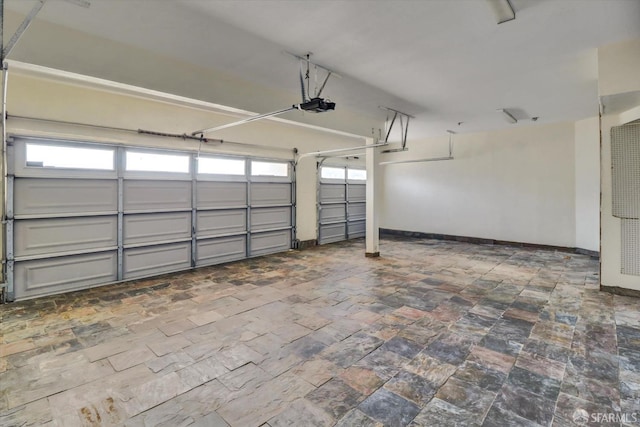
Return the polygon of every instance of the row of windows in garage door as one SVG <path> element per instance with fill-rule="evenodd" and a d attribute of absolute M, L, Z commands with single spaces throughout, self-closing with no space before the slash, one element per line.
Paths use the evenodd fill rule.
<path fill-rule="evenodd" d="M 47 143 L 27 143 L 25 149 L 25 166 L 30 167 L 112 171 L 116 169 L 116 147 L 103 148 L 88 147 L 71 144 L 58 145 Z M 212 174 L 238 176 L 246 175 L 249 166 L 248 174 L 252 176 L 262 176 L 289 177 L 289 163 L 258 160 L 252 160 L 248 162 L 243 158 L 204 156 L 197 156 L 197 174 Z M 128 171 L 149 172 L 160 172 L 189 174 L 191 166 L 191 156 L 186 153 L 163 153 L 146 150 L 127 148 L 125 152 L 124 163 L 124 170 Z"/>

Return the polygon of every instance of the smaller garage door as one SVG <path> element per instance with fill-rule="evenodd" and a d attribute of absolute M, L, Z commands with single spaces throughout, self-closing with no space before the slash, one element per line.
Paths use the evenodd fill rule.
<path fill-rule="evenodd" d="M 319 170 L 318 211 L 318 238 L 319 244 L 325 244 L 365 236 L 366 202 L 366 170 L 357 168 L 332 166 L 321 166 Z"/>

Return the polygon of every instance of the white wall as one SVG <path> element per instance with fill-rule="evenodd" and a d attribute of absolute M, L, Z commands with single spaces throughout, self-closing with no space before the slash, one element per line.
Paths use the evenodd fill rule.
<path fill-rule="evenodd" d="M 599 117 L 594 117 L 575 122 L 575 207 L 576 247 L 592 251 L 599 251 L 600 239 L 600 149 L 599 126 Z"/>
<path fill-rule="evenodd" d="M 453 135 L 455 160 L 436 162 L 398 164 L 382 166 L 383 206 L 379 223 L 382 228 L 484 238 L 499 240 L 574 247 L 576 241 L 575 212 L 574 123 L 528 126 L 493 132 Z M 381 155 L 382 161 L 447 155 L 448 137 L 444 137 L 409 143 L 409 152 Z"/>

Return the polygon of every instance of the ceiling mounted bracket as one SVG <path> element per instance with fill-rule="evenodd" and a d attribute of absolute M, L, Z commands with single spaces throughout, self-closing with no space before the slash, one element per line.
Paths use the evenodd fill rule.
<path fill-rule="evenodd" d="M 302 56 L 289 53 L 288 54 L 298 59 L 300 63 L 300 69 L 299 76 L 302 98 L 303 103 L 316 99 L 320 99 L 321 94 L 325 87 L 327 82 L 332 75 L 340 76 L 336 74 L 331 70 L 327 68 L 311 62 L 310 58 L 313 53 L 309 52 Z M 323 70 L 327 73 L 320 87 L 318 87 L 318 82 L 319 70 Z M 311 71 L 312 67 L 314 71 L 313 75 L 315 83 L 315 89 L 314 87 L 313 97 L 311 97 Z M 305 80 L 306 82 L 306 89 L 305 86 Z"/>
<path fill-rule="evenodd" d="M 501 113 L 504 119 L 508 122 L 512 124 L 517 124 L 518 120 L 509 110 L 502 108 L 497 110 L 497 112 Z"/>
<path fill-rule="evenodd" d="M 416 117 L 389 107 L 380 106 L 379 108 L 387 111 L 387 117 L 385 123 L 385 130 L 386 130 L 384 142 L 385 144 L 389 144 L 389 136 L 397 120 L 399 123 L 401 135 L 401 148 L 397 149 L 384 150 L 382 153 L 396 152 L 401 151 L 407 151 L 407 139 L 409 123 L 410 119 Z"/>
<path fill-rule="evenodd" d="M 327 68 L 311 62 L 310 57 L 311 53 L 307 53 L 304 57 L 285 52 L 301 61 L 300 66 L 299 82 L 301 89 L 302 102 L 287 108 L 273 112 L 256 115 L 230 123 L 198 130 L 191 132 L 191 136 L 201 135 L 203 138 L 205 133 L 216 131 L 240 125 L 278 115 L 294 110 L 298 110 L 316 113 L 331 111 L 335 109 L 335 103 L 327 99 L 319 97 L 324 89 L 329 78 L 333 75 L 339 77 L 341 77 Z M 315 75 L 316 85 L 313 98 L 309 98 L 310 88 L 310 70 L 312 65 L 315 69 Z M 318 69 L 326 70 L 327 74 L 319 89 L 317 85 L 317 77 Z M 305 79 L 307 84 L 305 89 Z"/>
<path fill-rule="evenodd" d="M 306 54 L 301 56 L 284 50 L 284 53 L 300 61 L 307 63 L 315 68 L 321 69 L 334 76 L 338 78 L 342 78 L 342 76 L 337 73 L 333 70 L 324 66 L 311 61 L 310 58 L 313 52 L 309 52 Z"/>
<path fill-rule="evenodd" d="M 509 0 L 486 0 L 494 15 L 496 20 L 497 24 L 502 24 L 510 21 L 515 20 L 516 16 L 515 11 Z"/>
<path fill-rule="evenodd" d="M 388 161 L 380 162 L 379 165 L 390 165 L 394 164 L 415 163 L 433 162 L 440 161 L 453 160 L 453 136 L 457 133 L 451 130 L 445 131 L 449 134 L 448 143 L 448 156 L 444 157 L 434 157 L 414 159 Z M 401 150 L 394 150 L 397 151 L 403 151 Z"/>
<path fill-rule="evenodd" d="M 0 63 L 4 64 L 4 61 L 9 55 L 20 39 L 29 27 L 44 5 L 47 0 L 38 0 L 30 10 L 5 47 L 2 39 L 2 44 L 0 47 Z M 86 0 L 64 0 L 67 2 L 86 8 L 90 7 L 90 2 Z M 4 27 L 4 1 L 0 3 L 0 26 Z"/>
<path fill-rule="evenodd" d="M 34 5 L 7 44 L 7 46 L 2 48 L 2 52 L 1 56 L 2 63 L 6 59 L 27 29 L 45 4 L 46 0 L 38 0 Z M 4 21 L 4 3 L 3 5 L 2 16 Z"/>

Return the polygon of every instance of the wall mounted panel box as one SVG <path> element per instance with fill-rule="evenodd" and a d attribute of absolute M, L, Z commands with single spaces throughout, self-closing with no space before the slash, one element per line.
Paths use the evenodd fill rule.
<path fill-rule="evenodd" d="M 629 124 L 621 126 L 613 127 L 611 132 L 613 198 L 612 215 L 621 219 L 621 274 L 640 275 L 640 124 Z"/>

